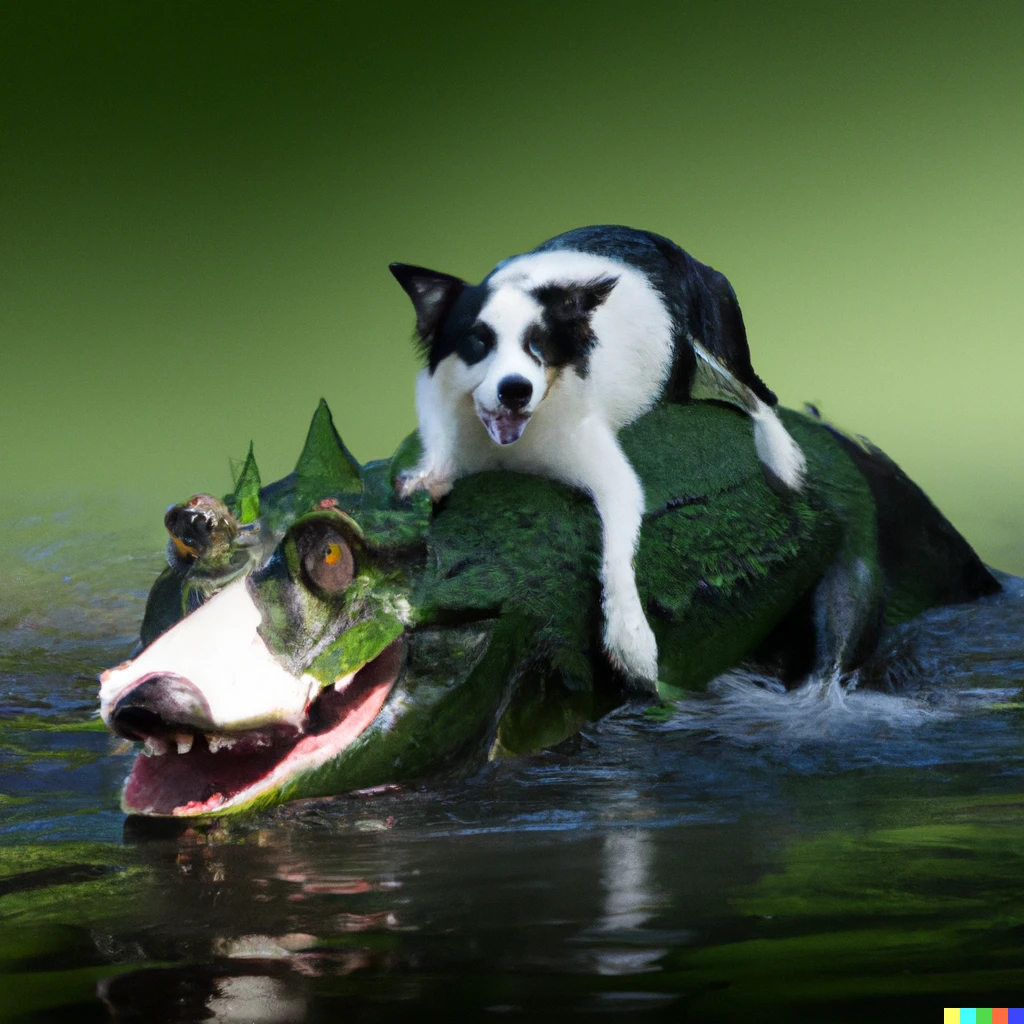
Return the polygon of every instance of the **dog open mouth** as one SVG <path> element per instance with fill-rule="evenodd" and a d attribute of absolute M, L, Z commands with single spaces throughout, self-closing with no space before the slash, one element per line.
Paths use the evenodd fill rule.
<path fill-rule="evenodd" d="M 316 769 L 352 745 L 377 718 L 402 670 L 405 643 L 401 636 L 367 664 L 339 683 L 323 688 L 310 703 L 300 726 L 279 722 L 251 729 L 213 733 L 199 730 L 187 720 L 172 720 L 175 716 L 142 711 L 131 703 L 129 690 L 112 708 L 109 725 L 120 736 L 145 743 L 145 751 L 137 758 L 125 786 L 123 805 L 125 812 L 157 816 L 193 816 L 216 813 L 255 802 L 264 794 L 272 793 L 293 778 Z M 176 685 L 188 687 L 188 680 L 175 680 Z"/>
<path fill-rule="evenodd" d="M 498 445 L 510 445 L 519 439 L 524 431 L 530 419 L 530 415 L 504 410 L 493 412 L 478 408 L 478 416 L 491 437 Z"/>

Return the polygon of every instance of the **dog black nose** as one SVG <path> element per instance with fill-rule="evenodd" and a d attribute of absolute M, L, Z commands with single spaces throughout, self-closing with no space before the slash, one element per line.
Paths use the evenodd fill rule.
<path fill-rule="evenodd" d="M 509 409 L 517 411 L 522 410 L 530 401 L 532 394 L 532 384 L 525 378 L 519 375 L 510 375 L 499 382 L 497 391 L 499 400 Z"/>

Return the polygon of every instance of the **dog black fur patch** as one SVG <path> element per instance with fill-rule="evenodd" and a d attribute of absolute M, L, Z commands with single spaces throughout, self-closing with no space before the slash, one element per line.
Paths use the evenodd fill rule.
<path fill-rule="evenodd" d="M 437 365 L 431 355 L 436 333 L 462 295 L 469 287 L 466 282 L 454 276 L 416 266 L 393 262 L 388 266 L 393 275 L 412 300 L 416 315 L 416 338 L 431 362 L 431 370 Z"/>
<path fill-rule="evenodd" d="M 579 376 L 585 378 L 588 373 L 589 355 L 597 341 L 591 325 L 591 314 L 607 299 L 618 280 L 613 277 L 602 277 L 588 282 L 565 284 L 546 284 L 535 289 L 530 293 L 542 306 L 541 322 L 529 327 L 523 340 L 527 350 L 537 352 L 544 364 L 555 368 L 571 365 Z"/>
<path fill-rule="evenodd" d="M 654 233 L 615 225 L 599 225 L 569 231 L 540 245 L 534 252 L 564 251 L 589 253 L 624 263 L 642 272 L 661 297 L 672 321 L 675 352 L 673 371 L 662 393 L 664 399 L 675 402 L 688 402 L 695 369 L 695 358 L 689 338 L 695 338 L 770 407 L 777 403 L 776 397 L 753 370 L 743 319 L 734 291 L 725 276 L 695 259 L 669 239 Z"/>

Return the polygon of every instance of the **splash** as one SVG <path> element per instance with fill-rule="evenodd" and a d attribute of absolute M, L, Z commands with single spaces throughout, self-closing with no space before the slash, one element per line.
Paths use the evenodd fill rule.
<path fill-rule="evenodd" d="M 857 689 L 858 673 L 846 674 L 835 672 L 813 675 L 797 688 L 788 690 L 775 678 L 741 668 L 719 676 L 709 685 L 707 694 L 682 701 L 668 726 L 673 729 L 702 731 L 740 745 L 770 742 L 792 743 L 829 740 L 849 741 L 869 733 L 877 736 L 879 731 L 901 731 L 951 716 L 952 712 L 921 696 L 908 696 Z"/>

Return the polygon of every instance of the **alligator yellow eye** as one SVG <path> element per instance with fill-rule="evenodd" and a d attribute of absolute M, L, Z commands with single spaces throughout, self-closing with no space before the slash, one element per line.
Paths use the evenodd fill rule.
<path fill-rule="evenodd" d="M 355 562 L 351 548 L 345 538 L 328 524 L 318 523 L 303 532 L 297 539 L 304 575 L 308 583 L 325 595 L 337 595 L 348 587 L 355 575 Z"/>

